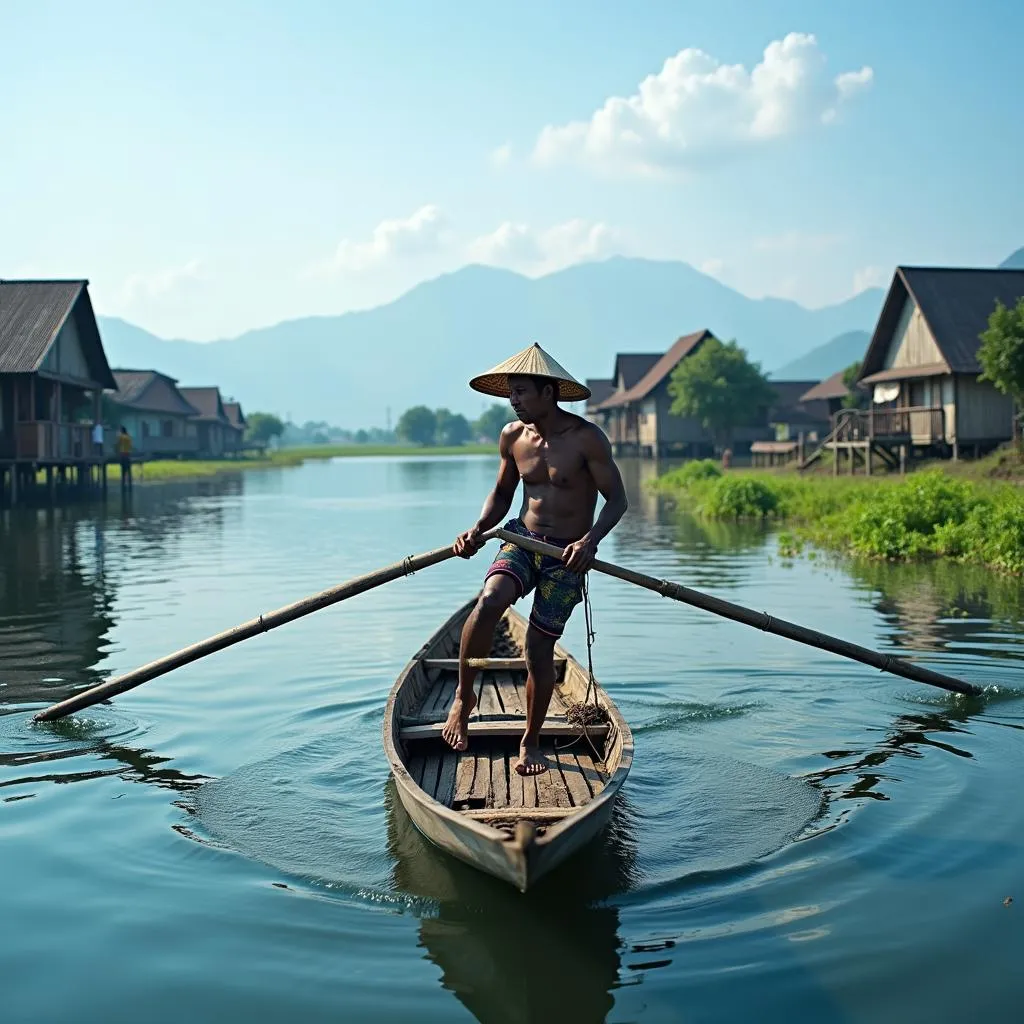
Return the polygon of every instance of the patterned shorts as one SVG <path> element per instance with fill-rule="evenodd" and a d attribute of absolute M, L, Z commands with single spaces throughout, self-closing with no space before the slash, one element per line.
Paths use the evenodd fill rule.
<path fill-rule="evenodd" d="M 530 552 L 509 541 L 501 546 L 484 579 L 496 574 L 504 574 L 513 578 L 517 585 L 517 600 L 536 588 L 531 615 L 529 621 L 539 631 L 556 638 L 561 637 L 571 613 L 583 596 L 584 575 L 567 569 L 560 559 Z M 503 526 L 508 531 L 562 548 L 571 543 L 529 531 L 516 517 Z"/>

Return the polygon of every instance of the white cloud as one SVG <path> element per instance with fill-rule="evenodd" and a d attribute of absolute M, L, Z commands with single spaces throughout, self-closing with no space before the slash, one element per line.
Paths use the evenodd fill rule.
<path fill-rule="evenodd" d="M 660 72 L 645 77 L 632 97 L 611 96 L 588 120 L 546 126 L 539 135 L 533 154 L 536 163 L 545 164 L 577 160 L 605 171 L 646 176 L 659 176 L 720 161 L 748 148 L 798 133 L 835 120 L 839 105 L 870 85 L 874 72 L 868 67 L 830 77 L 813 34 L 791 33 L 765 47 L 762 61 L 749 71 L 742 65 L 726 65 L 699 49 L 687 48 L 666 60 Z"/>
<path fill-rule="evenodd" d="M 512 149 L 511 144 L 505 143 L 492 151 L 490 155 L 490 160 L 493 166 L 498 168 L 506 166 L 511 160 L 512 156 Z"/>
<path fill-rule="evenodd" d="M 697 269 L 701 272 L 707 275 L 715 278 L 719 277 L 725 268 L 725 262 L 720 258 L 713 257 L 702 262 Z"/>
<path fill-rule="evenodd" d="M 384 219 L 375 227 L 370 240 L 360 243 L 344 238 L 330 257 L 306 268 L 303 276 L 330 276 L 346 271 L 362 271 L 391 259 L 412 257 L 434 252 L 441 247 L 446 221 L 439 207 L 432 203 L 421 207 L 408 217 Z"/>
<path fill-rule="evenodd" d="M 120 289 L 120 301 L 126 305 L 131 305 L 137 302 L 149 302 L 163 299 L 180 290 L 184 286 L 202 281 L 202 267 L 200 259 L 194 258 L 184 264 L 147 273 L 133 273 L 125 279 Z"/>
<path fill-rule="evenodd" d="M 853 280 L 853 291 L 855 295 L 868 288 L 877 287 L 887 287 L 892 273 L 881 267 L 871 265 L 861 268 L 855 272 Z"/>
<path fill-rule="evenodd" d="M 845 72 L 837 76 L 835 83 L 841 98 L 846 99 L 869 87 L 873 81 L 873 70 L 866 66 L 855 72 Z"/>
<path fill-rule="evenodd" d="M 573 219 L 542 230 L 537 230 L 525 224 L 506 221 L 491 233 L 480 237 L 470 243 L 467 251 L 470 259 L 477 262 L 543 273 L 589 259 L 597 259 L 611 254 L 620 243 L 619 232 L 602 222 L 591 222 L 581 219 Z"/>

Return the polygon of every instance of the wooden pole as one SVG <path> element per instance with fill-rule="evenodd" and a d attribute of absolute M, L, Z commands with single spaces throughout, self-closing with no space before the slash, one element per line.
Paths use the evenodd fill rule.
<path fill-rule="evenodd" d="M 970 696 L 979 696 L 982 692 L 981 687 L 810 629 L 691 589 L 677 583 L 658 579 L 600 560 L 595 560 L 592 569 L 655 592 L 661 595 L 789 639 L 843 656 L 918 682 L 925 683 Z M 511 542 L 529 551 L 560 558 L 563 549 L 497 528 L 493 532 L 500 540 Z"/>
<path fill-rule="evenodd" d="M 455 557 L 453 547 L 449 545 L 404 560 L 298 601 L 189 646 L 134 670 L 84 691 L 39 712 L 34 717 L 34 721 L 49 721 L 61 718 L 131 689 L 159 676 L 254 636 L 404 576 Z M 495 532 L 482 534 L 484 540 L 491 540 Z"/>

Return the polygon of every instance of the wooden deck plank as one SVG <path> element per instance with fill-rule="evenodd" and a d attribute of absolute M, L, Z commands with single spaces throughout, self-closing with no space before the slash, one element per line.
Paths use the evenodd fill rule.
<path fill-rule="evenodd" d="M 420 707 L 420 715 L 433 712 L 440 697 L 443 687 L 443 678 L 439 678 L 430 688 L 424 697 Z"/>
<path fill-rule="evenodd" d="M 488 805 L 497 808 L 509 806 L 508 757 L 501 752 L 496 750 L 491 752 L 491 798 Z"/>
<path fill-rule="evenodd" d="M 434 715 L 446 717 L 454 699 L 458 683 L 456 678 L 450 677 L 442 680 L 440 693 L 433 711 Z"/>
<path fill-rule="evenodd" d="M 596 765 L 589 749 L 585 748 L 576 751 L 576 758 L 583 776 L 595 797 L 602 791 L 607 782 L 607 777 Z"/>
<path fill-rule="evenodd" d="M 523 777 L 523 806 L 526 808 L 536 808 L 538 805 L 538 793 L 535 777 Z"/>
<path fill-rule="evenodd" d="M 557 768 L 553 769 L 535 776 L 537 786 L 539 807 L 567 808 L 573 806 L 563 778 Z M 549 743 L 541 749 L 550 762 L 555 760 L 554 752 Z"/>
<path fill-rule="evenodd" d="M 436 793 L 441 761 L 443 755 L 440 753 L 434 753 L 426 756 L 424 766 L 421 787 L 429 796 L 434 797 Z"/>
<path fill-rule="evenodd" d="M 459 761 L 459 753 L 449 749 L 443 754 L 435 796 L 440 803 L 446 806 L 451 806 L 455 793 L 457 772 Z"/>
<path fill-rule="evenodd" d="M 473 667 L 490 670 L 505 670 L 523 672 L 527 670 L 526 660 L 522 657 L 489 657 L 485 658 L 467 658 L 467 664 Z M 459 658 L 423 658 L 422 664 L 432 670 L 457 671 L 459 666 Z M 566 664 L 566 658 L 556 656 L 555 661 L 556 671 Z"/>
<path fill-rule="evenodd" d="M 473 791 L 476 760 L 475 754 L 467 750 L 456 753 L 456 776 L 455 791 L 452 804 L 468 801 Z"/>
<path fill-rule="evenodd" d="M 479 713 L 483 715 L 494 715 L 503 713 L 503 709 L 499 701 L 493 677 L 490 673 L 486 673 L 476 682 L 479 689 L 478 708 Z"/>
<path fill-rule="evenodd" d="M 496 720 L 478 721 L 471 717 L 468 726 L 468 731 L 471 741 L 474 736 L 485 737 L 521 736 L 524 726 L 524 718 L 504 718 Z M 443 720 L 425 724 L 402 726 L 399 737 L 402 742 L 437 739 L 441 737 L 443 726 Z M 565 720 L 549 722 L 546 719 L 542 729 L 542 735 L 547 738 L 560 737 L 573 737 L 580 734 L 577 726 L 568 724 Z M 594 741 L 603 740 L 607 732 L 607 725 L 603 724 L 589 728 L 588 733 Z"/>
<path fill-rule="evenodd" d="M 570 750 L 560 750 L 556 756 L 558 769 L 562 776 L 574 806 L 581 806 L 589 802 L 593 796 L 591 790 L 574 753 Z"/>
<path fill-rule="evenodd" d="M 482 806 L 488 806 L 491 788 L 490 769 L 490 756 L 489 751 L 477 750 L 475 757 L 476 764 L 472 789 L 470 793 L 470 799 L 474 801 L 480 801 Z"/>
<path fill-rule="evenodd" d="M 417 785 L 421 785 L 422 781 L 425 764 L 426 759 L 422 756 L 417 756 L 409 759 L 407 766 L 411 776 Z"/>
<path fill-rule="evenodd" d="M 506 759 L 506 768 L 509 792 L 509 807 L 520 808 L 524 806 L 524 798 L 525 794 L 524 779 L 513 767 L 519 754 L 511 753 Z"/>
<path fill-rule="evenodd" d="M 560 821 L 575 812 L 573 808 L 512 808 L 508 807 L 461 811 L 465 817 L 484 822 L 523 819 L 549 823 Z"/>
<path fill-rule="evenodd" d="M 516 687 L 513 674 L 508 671 L 495 673 L 495 680 L 498 691 L 499 697 L 506 713 L 525 716 L 526 710 L 525 703 L 520 695 L 520 690 Z"/>

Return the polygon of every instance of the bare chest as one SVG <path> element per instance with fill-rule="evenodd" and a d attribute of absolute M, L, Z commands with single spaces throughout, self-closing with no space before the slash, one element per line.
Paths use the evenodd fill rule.
<path fill-rule="evenodd" d="M 515 454 L 516 462 L 521 477 L 526 485 L 569 488 L 578 484 L 585 470 L 585 464 L 582 454 L 575 446 L 557 440 L 525 439 L 516 446 Z"/>

